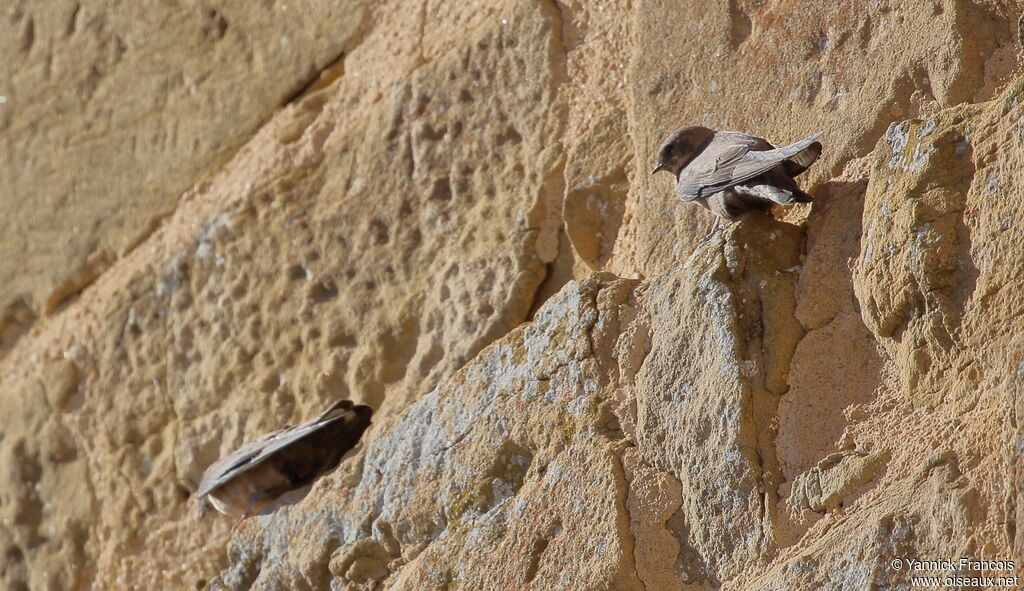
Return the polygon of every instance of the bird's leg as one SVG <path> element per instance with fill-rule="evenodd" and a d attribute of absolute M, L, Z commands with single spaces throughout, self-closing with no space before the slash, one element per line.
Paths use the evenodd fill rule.
<path fill-rule="evenodd" d="M 699 242 L 699 244 L 703 243 L 707 241 L 715 235 L 722 228 L 721 223 L 721 219 L 716 215 L 714 215 L 714 221 L 710 230 Z"/>
<path fill-rule="evenodd" d="M 239 529 L 243 522 L 247 520 L 252 514 L 252 512 L 247 510 L 235 523 L 232 527 L 230 531 L 232 535 Z"/>
<path fill-rule="evenodd" d="M 251 517 L 253 513 L 251 508 L 245 512 L 231 528 L 230 533 L 233 535 L 247 519 Z"/>
<path fill-rule="evenodd" d="M 233 526 L 230 533 L 234 534 L 237 529 L 249 518 L 254 514 L 253 510 L 257 500 L 260 495 L 258 491 L 254 491 L 250 496 L 247 508 L 245 512 Z"/>

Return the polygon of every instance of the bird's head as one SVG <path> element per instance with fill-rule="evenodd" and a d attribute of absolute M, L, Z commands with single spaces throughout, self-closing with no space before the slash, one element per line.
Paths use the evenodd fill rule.
<path fill-rule="evenodd" d="M 678 129 L 665 139 L 658 153 L 658 161 L 651 173 L 652 175 L 660 171 L 668 171 L 678 177 L 683 168 L 688 164 L 693 157 L 695 150 L 714 133 L 711 129 L 699 126 L 689 126 Z"/>

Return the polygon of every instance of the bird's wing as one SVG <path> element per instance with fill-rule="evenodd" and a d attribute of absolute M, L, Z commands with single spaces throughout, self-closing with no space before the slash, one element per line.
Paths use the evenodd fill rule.
<path fill-rule="evenodd" d="M 821 153 L 821 144 L 816 140 L 822 133 L 818 133 L 798 142 L 784 147 L 767 150 L 750 150 L 750 146 L 740 145 L 731 147 L 717 156 L 714 167 L 688 175 L 678 188 L 678 192 L 684 200 L 690 200 L 711 195 L 765 173 L 781 163 L 793 161 L 798 174 L 811 165 Z"/>
<path fill-rule="evenodd" d="M 201 497 L 233 478 L 261 464 L 270 458 L 277 452 L 296 441 L 344 418 L 353 405 L 350 400 L 341 400 L 329 407 L 317 418 L 296 426 L 279 429 L 264 435 L 253 441 L 246 443 L 230 454 L 216 461 L 207 468 L 202 477 L 196 494 Z"/>
<path fill-rule="evenodd" d="M 353 407 L 353 403 L 349 400 L 344 399 L 336 402 L 322 412 L 317 418 L 307 422 L 305 424 L 321 422 L 336 417 L 344 415 L 345 411 L 349 410 Z"/>
<path fill-rule="evenodd" d="M 795 177 L 807 170 L 818 158 L 822 152 L 822 144 L 815 139 L 821 135 L 821 132 L 807 139 L 813 140 L 808 146 L 792 156 L 786 159 L 782 164 L 785 170 L 790 177 Z"/>

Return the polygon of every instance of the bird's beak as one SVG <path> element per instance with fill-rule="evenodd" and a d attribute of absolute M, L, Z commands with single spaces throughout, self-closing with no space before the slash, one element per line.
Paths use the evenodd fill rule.
<path fill-rule="evenodd" d="M 651 172 L 650 174 L 652 175 L 664 169 L 665 165 L 664 163 L 658 163 Z"/>

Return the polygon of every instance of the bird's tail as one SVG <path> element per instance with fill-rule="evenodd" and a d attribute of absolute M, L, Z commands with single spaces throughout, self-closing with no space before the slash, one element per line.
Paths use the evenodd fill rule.
<path fill-rule="evenodd" d="M 813 196 L 801 190 L 795 181 L 783 171 L 777 169 L 769 174 L 768 181 L 762 187 L 763 192 L 766 188 L 768 193 L 763 196 L 777 203 L 785 205 L 790 205 L 794 203 L 808 203 L 813 201 Z"/>
<path fill-rule="evenodd" d="M 791 189 L 792 197 L 792 202 L 803 203 L 809 203 L 813 201 L 813 196 L 803 191 L 798 188 Z"/>
<path fill-rule="evenodd" d="M 343 399 L 337 401 L 321 413 L 315 422 L 324 422 L 343 416 L 345 412 L 352 408 L 353 404 L 352 400 Z"/>
<path fill-rule="evenodd" d="M 784 169 L 791 177 L 795 177 L 807 170 L 818 158 L 822 151 L 822 143 L 815 141 L 805 148 L 785 160 L 782 164 Z"/>

